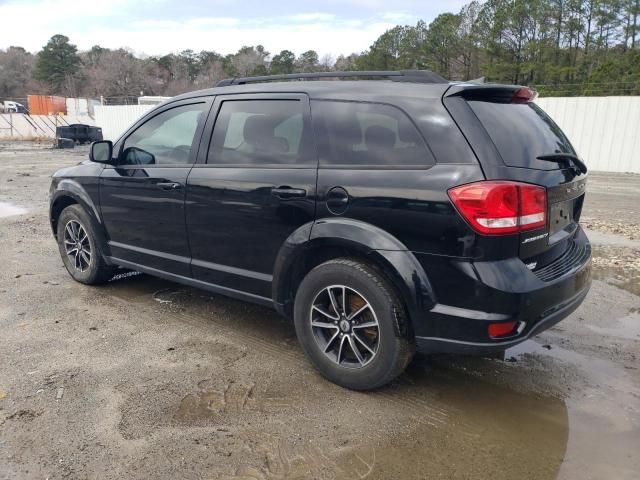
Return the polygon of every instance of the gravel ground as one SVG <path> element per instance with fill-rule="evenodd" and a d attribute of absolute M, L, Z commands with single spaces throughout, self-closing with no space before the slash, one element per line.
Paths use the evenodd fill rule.
<path fill-rule="evenodd" d="M 451 356 L 419 357 L 392 385 L 372 393 L 353 393 L 322 380 L 305 360 L 290 325 L 269 310 L 141 275 L 127 275 L 99 288 L 74 283 L 64 270 L 47 222 L 48 178 L 54 170 L 86 159 L 86 147 L 62 152 L 24 144 L 0 144 L 0 379 L 0 479 L 114 478 L 249 479 L 365 478 L 386 479 L 460 478 L 527 479 L 640 479 L 640 259 L 639 208 L 640 176 L 591 175 L 584 215 L 594 246 L 594 284 L 586 301 L 574 314 L 551 330 L 509 351 L 506 360 Z"/>

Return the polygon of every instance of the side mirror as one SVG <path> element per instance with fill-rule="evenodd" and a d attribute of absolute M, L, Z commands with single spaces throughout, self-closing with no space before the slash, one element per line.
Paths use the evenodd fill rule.
<path fill-rule="evenodd" d="M 97 141 L 92 143 L 90 150 L 89 157 L 91 161 L 99 163 L 111 163 L 112 159 L 113 147 L 113 142 L 106 140 L 104 141 Z"/>

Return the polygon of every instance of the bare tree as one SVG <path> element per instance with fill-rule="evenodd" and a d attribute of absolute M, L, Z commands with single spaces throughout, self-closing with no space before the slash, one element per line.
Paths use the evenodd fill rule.
<path fill-rule="evenodd" d="M 332 55 L 328 54 L 324 54 L 326 55 L 323 55 L 319 62 L 319 67 L 321 71 L 323 71 L 328 72 L 332 70 L 335 63 L 335 60 Z"/>
<path fill-rule="evenodd" d="M 84 86 L 83 93 L 88 96 L 103 96 L 107 97 L 118 96 L 137 96 L 145 90 L 146 84 L 144 65 L 144 61 L 137 58 L 131 53 L 123 49 L 115 50 L 102 49 L 99 53 L 95 54 L 87 61 L 83 70 L 84 75 Z"/>
<path fill-rule="evenodd" d="M 40 88 L 32 78 L 33 71 L 35 63 L 35 56 L 25 50 L 24 48 L 11 46 L 6 50 L 0 50 L 0 97 L 12 98 L 25 98 L 28 90 L 30 94 L 34 90 L 39 91 Z"/>

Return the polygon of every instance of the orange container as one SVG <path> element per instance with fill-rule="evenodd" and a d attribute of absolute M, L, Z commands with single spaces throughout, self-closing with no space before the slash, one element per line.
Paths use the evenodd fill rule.
<path fill-rule="evenodd" d="M 28 109 L 30 114 L 35 115 L 50 115 L 65 114 L 67 113 L 66 106 L 66 101 L 65 97 L 41 95 L 28 95 Z"/>

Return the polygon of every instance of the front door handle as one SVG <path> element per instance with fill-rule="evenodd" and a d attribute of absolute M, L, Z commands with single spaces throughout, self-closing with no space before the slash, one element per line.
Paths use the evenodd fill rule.
<path fill-rule="evenodd" d="M 271 189 L 271 194 L 281 199 L 300 198 L 306 197 L 307 192 L 303 189 L 294 188 L 286 186 Z"/>
<path fill-rule="evenodd" d="M 160 182 L 155 185 L 164 190 L 176 190 L 182 188 L 182 184 L 175 182 Z"/>

